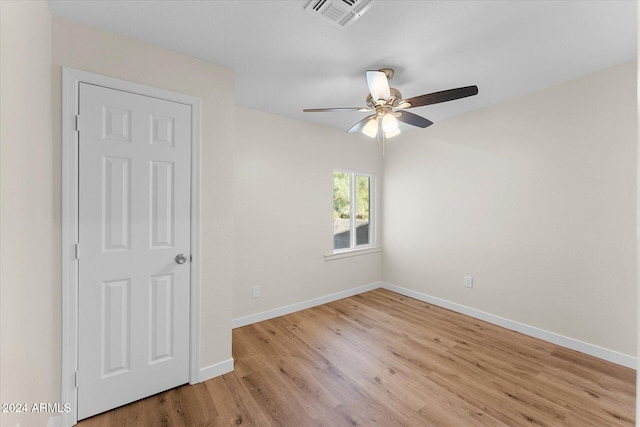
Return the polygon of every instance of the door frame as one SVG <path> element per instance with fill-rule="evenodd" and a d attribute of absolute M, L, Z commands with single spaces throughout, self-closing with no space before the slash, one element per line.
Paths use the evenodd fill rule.
<path fill-rule="evenodd" d="M 201 102 L 200 98 L 67 67 L 63 67 L 62 72 L 62 268 L 62 356 L 61 379 L 61 402 L 70 404 L 70 411 L 62 414 L 62 425 L 71 427 L 77 423 L 77 407 L 78 391 L 77 387 L 79 302 L 78 298 L 79 274 L 76 250 L 79 223 L 78 212 L 79 199 L 78 186 L 79 167 L 78 160 L 78 133 L 76 129 L 76 120 L 79 110 L 79 83 L 87 83 L 136 94 L 188 105 L 191 107 L 191 195 L 190 215 L 191 237 L 190 288 L 190 328 L 189 384 L 198 383 L 199 366 L 200 314 L 200 128 Z"/>

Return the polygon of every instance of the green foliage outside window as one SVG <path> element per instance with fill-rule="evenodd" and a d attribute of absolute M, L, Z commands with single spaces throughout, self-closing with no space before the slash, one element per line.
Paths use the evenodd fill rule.
<path fill-rule="evenodd" d="M 351 207 L 350 200 L 350 181 L 351 173 L 336 172 L 334 175 L 334 219 L 343 218 L 349 219 Z M 369 220 L 369 204 L 370 200 L 369 183 L 369 178 L 362 176 L 356 176 L 356 219 Z"/>
<path fill-rule="evenodd" d="M 336 172 L 334 175 L 334 219 L 343 218 L 350 218 L 350 173 L 342 173 Z"/>

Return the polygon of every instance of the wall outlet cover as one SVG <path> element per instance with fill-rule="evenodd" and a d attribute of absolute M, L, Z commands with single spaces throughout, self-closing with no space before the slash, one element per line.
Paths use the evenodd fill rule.
<path fill-rule="evenodd" d="M 473 277 L 469 276 L 465 276 L 464 279 L 464 286 L 468 288 L 473 288 Z"/>

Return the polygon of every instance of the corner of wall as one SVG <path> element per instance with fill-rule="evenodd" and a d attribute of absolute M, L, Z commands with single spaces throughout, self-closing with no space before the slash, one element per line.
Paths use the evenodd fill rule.
<path fill-rule="evenodd" d="M 0 129 L 0 227 L 2 231 L 0 242 L 0 400 L 4 403 L 23 402 L 29 405 L 38 402 L 59 403 L 61 355 L 60 332 L 60 295 L 61 289 L 59 201 L 52 184 L 58 177 L 58 159 L 52 142 L 53 126 L 51 65 L 52 61 L 52 16 L 46 1 L 1 1 L 0 6 L 0 121 L 2 125 Z M 2 425 L 45 425 L 51 414 L 36 412 L 29 409 L 27 413 L 0 413 Z"/>

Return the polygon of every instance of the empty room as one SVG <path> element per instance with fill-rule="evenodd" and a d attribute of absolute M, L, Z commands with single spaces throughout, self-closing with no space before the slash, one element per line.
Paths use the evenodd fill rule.
<path fill-rule="evenodd" d="M 638 202 L 637 1 L 574 1 L 234 0 L 226 1 L 0 0 L 0 426 L 5 427 L 208 426 L 636 426 L 638 319 Z"/>

